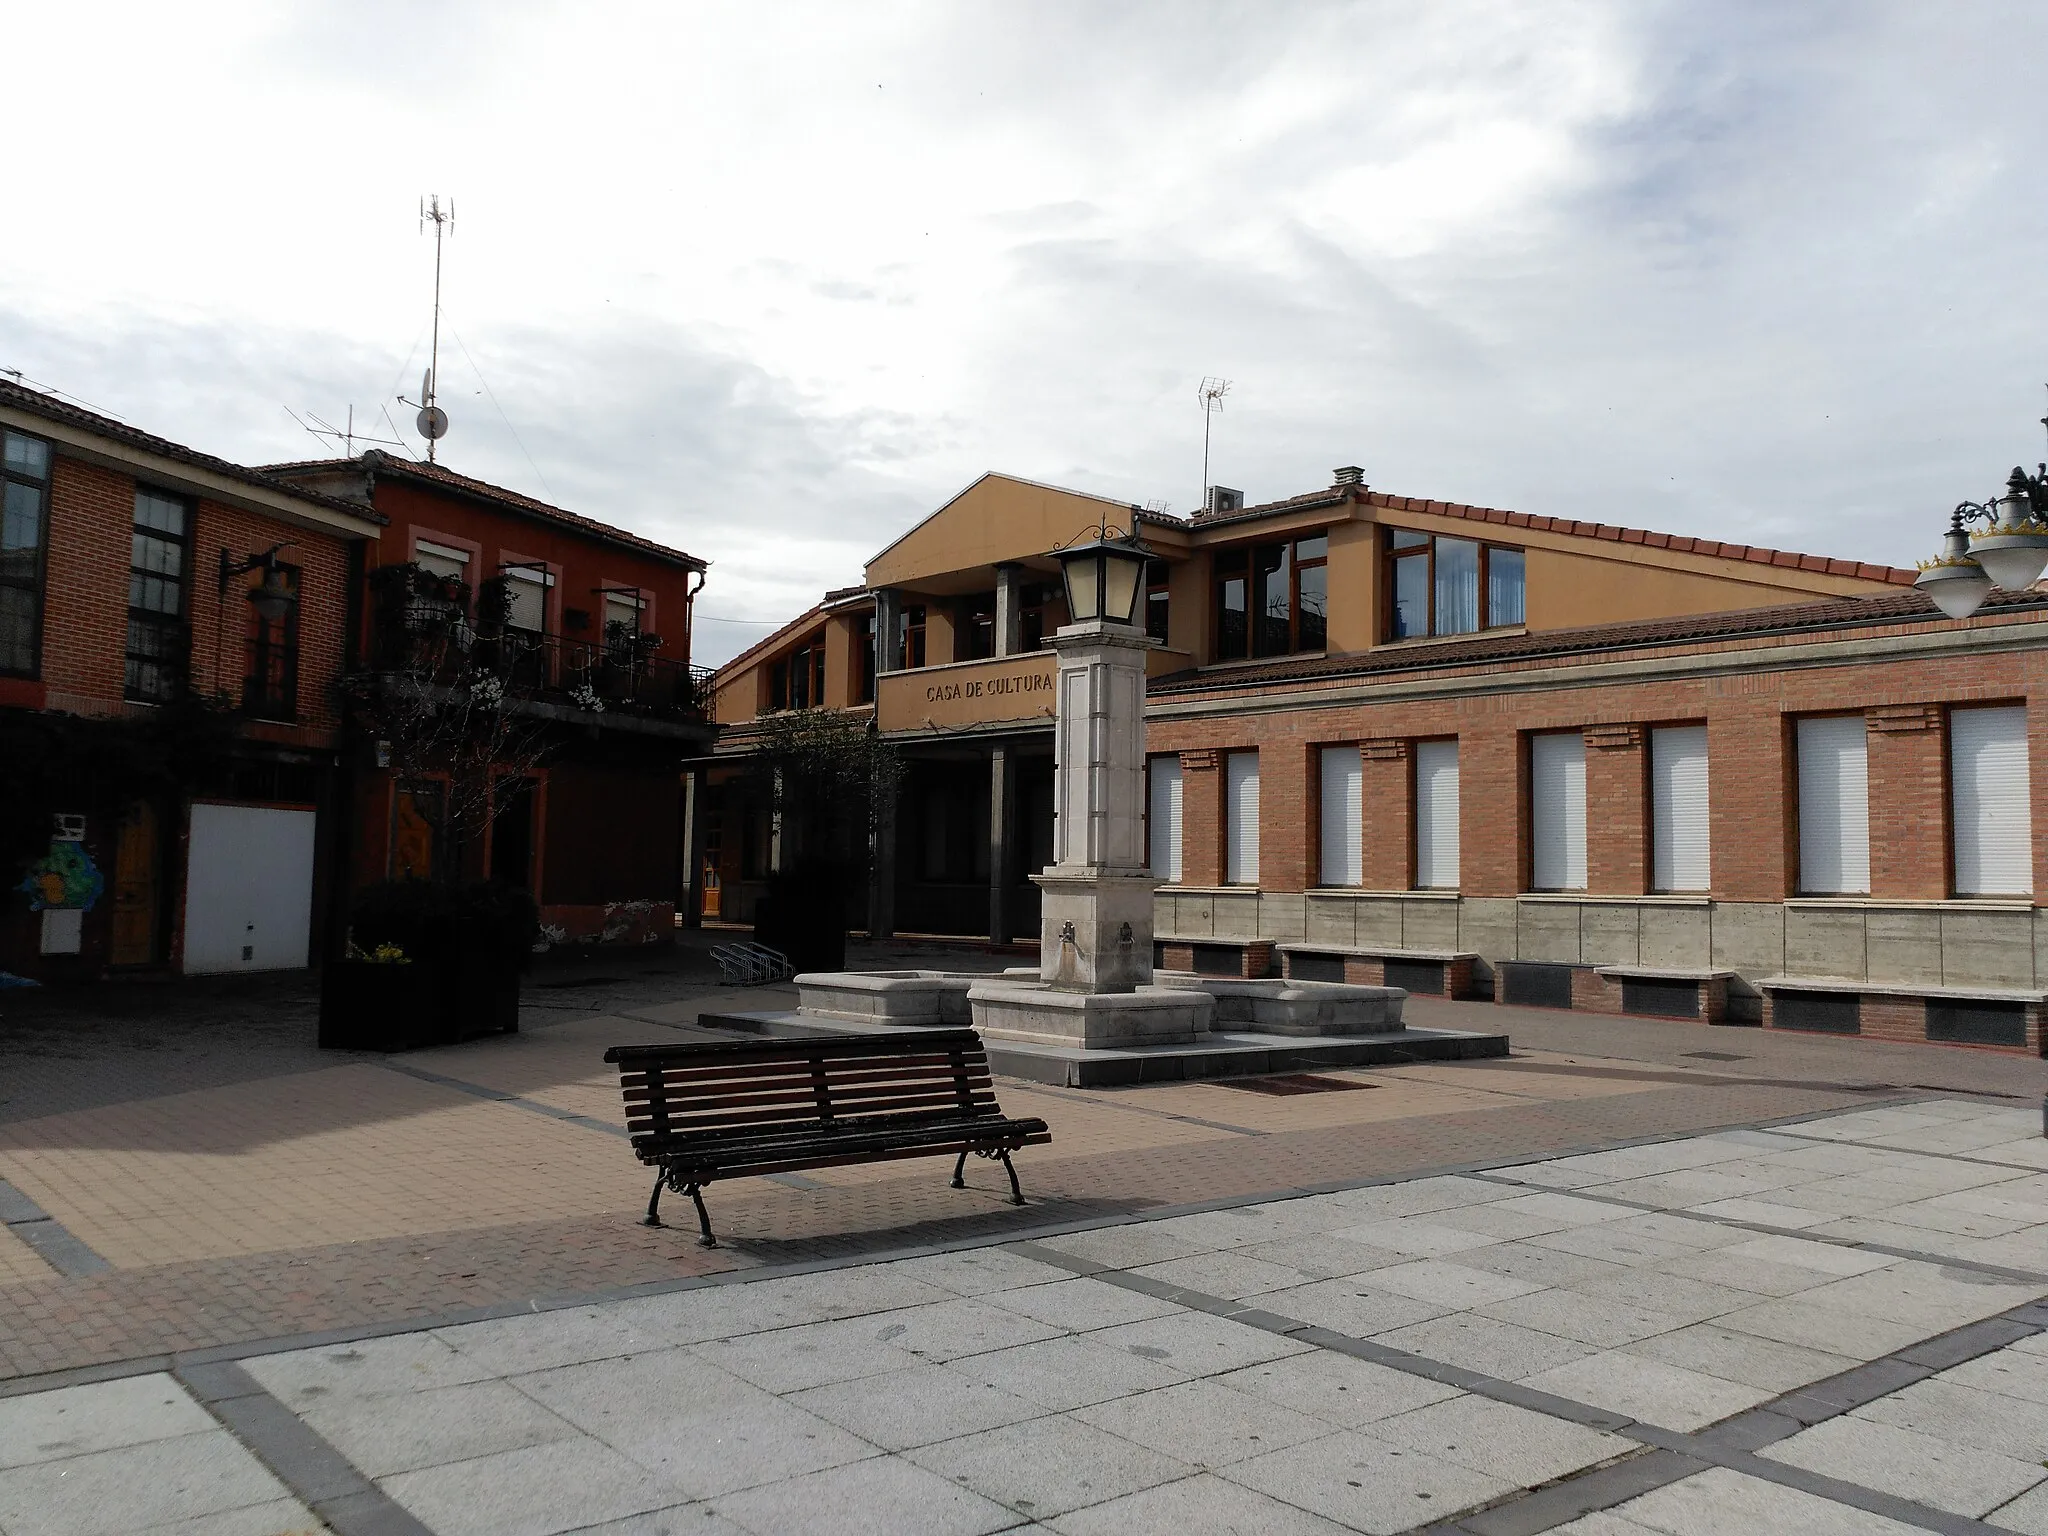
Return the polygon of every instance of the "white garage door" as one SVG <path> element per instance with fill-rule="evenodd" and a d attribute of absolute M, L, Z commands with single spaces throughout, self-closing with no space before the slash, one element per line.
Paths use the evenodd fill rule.
<path fill-rule="evenodd" d="M 185 907 L 183 968 L 188 974 L 304 968 L 308 962 L 316 817 L 312 811 L 201 803 L 192 805 Z"/>

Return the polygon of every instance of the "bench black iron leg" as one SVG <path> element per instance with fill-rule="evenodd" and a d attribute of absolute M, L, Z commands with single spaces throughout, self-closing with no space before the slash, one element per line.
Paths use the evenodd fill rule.
<path fill-rule="evenodd" d="M 658 1173 L 645 1217 L 642 1224 L 651 1227 L 659 1227 L 663 1225 L 659 1217 L 658 1208 L 666 1176 L 665 1171 Z"/>
<path fill-rule="evenodd" d="M 1011 1203 L 1021 1207 L 1025 1202 L 1009 1152 L 1005 1150 L 1000 1153 L 1000 1159 L 1008 1175 L 1012 1191 Z"/>
<path fill-rule="evenodd" d="M 700 1245 L 709 1248 L 714 1248 L 718 1246 L 710 1224 L 707 1210 L 701 1197 L 700 1186 L 691 1183 L 687 1189 L 695 1205 L 699 1219 L 701 1232 Z"/>
<path fill-rule="evenodd" d="M 964 1148 L 959 1155 L 950 1186 L 955 1189 L 960 1189 L 965 1187 L 963 1172 L 968 1153 Z"/>

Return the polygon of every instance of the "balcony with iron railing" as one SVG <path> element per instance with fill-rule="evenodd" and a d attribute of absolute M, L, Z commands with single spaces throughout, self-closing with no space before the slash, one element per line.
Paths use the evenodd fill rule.
<path fill-rule="evenodd" d="M 454 689 L 492 678 L 502 687 L 510 708 L 529 714 L 574 716 L 680 726 L 701 725 L 709 720 L 712 671 L 659 656 L 660 637 L 614 625 L 603 640 L 588 641 L 518 628 L 482 602 L 472 617 L 465 586 L 426 579 L 416 572 L 373 585 L 373 611 L 367 633 L 363 671 L 375 676 L 403 676 L 419 684 Z"/>

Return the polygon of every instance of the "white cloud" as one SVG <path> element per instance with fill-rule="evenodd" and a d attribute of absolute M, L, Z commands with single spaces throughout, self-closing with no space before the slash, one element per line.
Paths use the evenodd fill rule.
<path fill-rule="evenodd" d="M 0 252 L 0 361 L 202 448 L 257 462 L 313 449 L 282 409 L 368 415 L 418 382 L 432 260 L 414 211 L 424 190 L 456 195 L 442 366 L 451 464 L 679 543 L 715 561 L 706 615 L 787 617 L 986 467 L 1188 506 L 1198 493 L 1203 374 L 1238 381 L 1218 427 L 1214 477 L 1263 498 L 1310 488 L 1352 461 L 1380 488 L 1904 562 L 1931 547 L 1948 503 L 1988 492 L 2015 458 L 2036 459 L 2044 352 L 2037 166 L 2048 109 L 1998 68 L 2039 53 L 2048 21 L 2032 6 L 1547 4 L 1129 6 L 305 4 L 45 7 L 10 20 L 9 112 L 17 127 Z M 755 629 L 708 624 L 703 654 L 735 650 Z"/>

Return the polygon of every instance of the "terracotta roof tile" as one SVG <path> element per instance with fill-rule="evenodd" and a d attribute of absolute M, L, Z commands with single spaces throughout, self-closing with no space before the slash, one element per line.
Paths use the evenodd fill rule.
<path fill-rule="evenodd" d="M 373 448 L 356 459 L 303 461 L 266 467 L 266 472 L 279 476 L 361 468 L 378 475 L 443 487 L 477 499 L 628 547 L 657 560 L 695 570 L 705 570 L 707 561 L 631 532 L 532 498 L 516 491 L 451 471 L 440 465 L 398 458 Z"/>
<path fill-rule="evenodd" d="M 236 464 L 140 430 L 115 419 L 20 384 L 0 378 L 0 403 L 47 420 L 73 426 L 108 440 L 257 487 L 290 496 L 381 525 L 389 520 L 364 505 L 293 484 L 267 469 Z"/>

